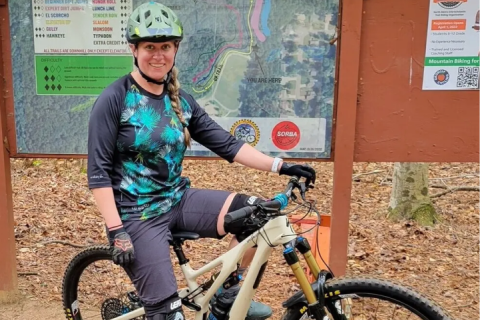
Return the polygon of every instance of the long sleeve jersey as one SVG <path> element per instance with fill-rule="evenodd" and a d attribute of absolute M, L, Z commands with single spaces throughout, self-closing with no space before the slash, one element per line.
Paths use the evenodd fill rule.
<path fill-rule="evenodd" d="M 90 116 L 88 134 L 88 185 L 90 189 L 106 187 L 112 187 L 117 208 L 122 220 L 133 219 L 145 220 L 163 214 L 180 201 L 186 189 L 190 187 L 190 179 L 181 176 L 183 159 L 186 149 L 182 124 L 174 111 L 168 94 L 155 95 L 146 91 L 136 83 L 132 76 L 128 74 L 114 82 L 102 92 L 94 103 Z M 211 119 L 189 94 L 180 89 L 181 108 L 192 138 L 226 160 L 232 162 L 243 142 L 235 138 Z"/>

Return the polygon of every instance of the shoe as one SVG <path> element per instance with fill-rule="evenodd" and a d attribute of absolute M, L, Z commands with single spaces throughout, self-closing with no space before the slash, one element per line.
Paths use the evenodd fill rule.
<path fill-rule="evenodd" d="M 247 313 L 246 320 L 264 320 L 272 316 L 272 311 L 270 307 L 264 304 L 252 300 L 249 309 Z M 238 284 L 226 290 L 222 290 L 222 287 L 218 290 L 210 301 L 210 305 L 214 305 L 217 299 L 222 305 L 226 305 L 231 306 L 233 303 L 241 287 Z M 208 320 L 216 320 L 215 316 L 211 312 Z"/>

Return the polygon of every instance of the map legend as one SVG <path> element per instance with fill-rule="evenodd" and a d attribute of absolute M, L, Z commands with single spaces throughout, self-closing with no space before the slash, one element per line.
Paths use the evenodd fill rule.
<path fill-rule="evenodd" d="M 133 6 L 132 0 L 32 0 L 34 41 L 35 53 L 40 54 L 46 53 L 63 54 L 118 54 L 122 55 L 129 54 L 129 49 L 125 37 L 125 19 L 131 14 Z"/>
<path fill-rule="evenodd" d="M 35 65 L 37 84 L 37 95 L 96 95 L 100 94 L 102 90 L 112 82 L 131 71 L 132 67 L 132 58 L 128 56 L 116 56 L 112 57 L 100 56 L 72 56 L 63 55 L 59 56 L 36 56 Z"/>

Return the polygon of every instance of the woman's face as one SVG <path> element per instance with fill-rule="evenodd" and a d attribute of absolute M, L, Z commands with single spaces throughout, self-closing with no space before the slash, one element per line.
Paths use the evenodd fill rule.
<path fill-rule="evenodd" d="M 156 80 L 160 80 L 164 78 L 167 73 L 172 69 L 177 48 L 174 41 L 167 42 L 158 43 L 150 42 L 143 42 L 139 43 L 137 48 L 131 45 L 132 52 L 137 59 L 140 70 L 148 76 Z"/>

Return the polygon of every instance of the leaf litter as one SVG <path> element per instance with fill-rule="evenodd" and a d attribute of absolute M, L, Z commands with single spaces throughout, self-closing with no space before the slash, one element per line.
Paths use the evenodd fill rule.
<path fill-rule="evenodd" d="M 346 276 L 371 276 L 393 280 L 409 286 L 433 299 L 456 319 L 473 319 L 478 317 L 479 290 L 478 281 L 479 257 L 479 223 L 478 192 L 451 192 L 435 199 L 434 204 L 441 217 L 441 222 L 433 227 L 422 227 L 411 221 L 391 222 L 385 218 L 389 201 L 391 186 L 389 182 L 393 169 L 393 163 L 354 163 Z M 87 185 L 85 170 L 80 168 L 80 160 L 36 159 L 11 159 L 15 233 L 19 289 L 26 299 L 33 300 L 43 306 L 61 310 L 61 290 L 63 275 L 70 260 L 83 249 L 65 243 L 81 246 L 106 243 L 104 225 Z M 192 187 L 220 189 L 264 197 L 271 196 L 284 189 L 287 178 L 270 173 L 262 172 L 217 160 L 185 160 L 183 175 L 190 176 Z M 274 312 L 272 319 L 280 319 L 283 312 L 281 303 L 299 289 L 291 272 L 282 257 L 280 248 L 275 247 L 255 299 L 271 306 Z M 479 167 L 477 163 L 430 163 L 430 178 L 449 186 L 478 186 Z M 221 240 L 207 239 L 186 242 L 185 251 L 193 267 L 197 268 L 226 251 L 232 237 L 228 236 Z M 310 192 L 309 199 L 315 199 L 318 210 L 323 214 L 330 213 L 333 184 L 333 163 L 310 162 L 318 173 L 316 187 Z M 172 254 L 179 285 L 183 285 L 178 264 Z M 57 312 L 54 319 L 62 319 L 61 312 Z M 430 188 L 430 194 L 435 194 L 439 189 Z M 15 315 L 24 320 L 16 309 Z M 29 311 L 36 315 L 38 309 Z M 294 214 L 306 213 L 300 210 Z"/>

